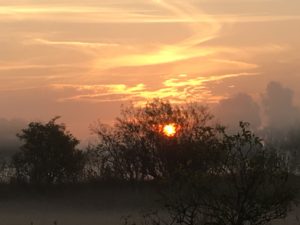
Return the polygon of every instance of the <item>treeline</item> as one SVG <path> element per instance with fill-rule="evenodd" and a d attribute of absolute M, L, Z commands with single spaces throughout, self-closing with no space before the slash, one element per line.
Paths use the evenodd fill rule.
<path fill-rule="evenodd" d="M 92 126 L 92 132 L 98 136 L 98 142 L 83 150 L 78 149 L 79 141 L 67 130 L 64 124 L 57 123 L 58 116 L 46 123 L 32 122 L 17 135 L 22 142 L 20 149 L 10 161 L 2 163 L 1 170 L 2 182 L 24 183 L 42 185 L 110 180 L 133 181 L 139 181 L 160 180 L 171 176 L 180 168 L 192 170 L 208 170 L 211 166 L 209 162 L 219 162 L 224 156 L 224 140 L 230 136 L 224 127 L 213 122 L 213 117 L 206 108 L 196 103 L 180 105 L 173 105 L 166 101 L 154 99 L 142 107 L 135 107 L 131 106 L 122 108 L 119 116 L 112 127 L 98 122 Z M 270 149 L 284 160 L 289 170 L 296 171 L 298 155 L 294 153 L 297 146 L 291 146 L 291 152 L 295 155 L 285 153 L 273 147 L 275 142 L 265 142 L 264 145 Z M 174 125 L 175 133 L 171 137 L 165 134 L 162 127 L 167 125 Z M 246 129 L 248 125 L 242 122 L 242 128 Z"/>
<path fill-rule="evenodd" d="M 7 164 L 3 164 L 2 169 L 3 181 L 11 183 L 49 186 L 58 184 L 83 183 L 102 181 L 120 181 L 129 183 L 142 182 L 157 182 L 163 185 L 165 190 L 162 196 L 163 217 L 156 213 L 144 215 L 145 224 L 223 225 L 264 225 L 275 219 L 284 218 L 292 207 L 297 194 L 293 172 L 289 158 L 279 149 L 274 148 L 273 142 L 264 141 L 252 132 L 247 123 L 240 121 L 240 130 L 233 134 L 228 132 L 225 127 L 213 121 L 213 117 L 206 108 L 198 104 L 173 105 L 166 101 L 154 99 L 142 107 L 135 107 L 131 106 L 122 108 L 120 117 L 118 117 L 112 127 L 98 122 L 92 126 L 92 131 L 98 136 L 98 143 L 90 146 L 85 150 L 78 150 L 79 141 L 66 129 L 65 124 L 59 124 L 55 118 L 46 123 L 32 122 L 17 135 L 23 143 L 20 149 Z M 126 219 L 125 224 L 132 224 Z"/>

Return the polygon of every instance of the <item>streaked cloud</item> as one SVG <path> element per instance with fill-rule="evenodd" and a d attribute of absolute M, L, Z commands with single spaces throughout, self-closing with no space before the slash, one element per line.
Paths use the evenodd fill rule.
<path fill-rule="evenodd" d="M 164 81 L 159 88 L 150 88 L 142 83 L 136 85 L 130 86 L 122 84 L 98 85 L 81 85 L 59 84 L 55 84 L 51 86 L 54 90 L 62 91 L 69 89 L 73 95 L 62 98 L 58 100 L 62 102 L 71 101 L 105 102 L 108 101 L 134 101 L 138 104 L 145 102 L 145 100 L 155 98 L 166 98 L 174 102 L 184 102 L 188 99 L 192 100 L 203 101 L 210 103 L 215 102 L 223 98 L 225 96 L 214 96 L 208 88 L 207 89 L 206 83 L 211 82 L 219 82 L 225 79 L 232 78 L 237 78 L 243 76 L 254 76 L 259 74 L 253 73 L 242 73 L 238 74 L 230 74 L 215 76 L 189 78 L 188 75 L 179 75 L 175 78 L 169 79 Z"/>
<path fill-rule="evenodd" d="M 42 44 L 51 45 L 62 45 L 78 47 L 89 47 L 94 48 L 111 47 L 117 47 L 121 45 L 114 43 L 101 43 L 89 42 L 71 41 L 54 41 L 42 39 L 36 39 L 33 41 L 35 41 Z"/>
<path fill-rule="evenodd" d="M 1 116 L 22 114 L 20 107 L 23 103 L 26 107 L 26 115 L 47 115 L 74 111 L 76 107 L 96 105 L 113 104 L 115 112 L 121 102 L 132 101 L 140 104 L 149 98 L 158 97 L 166 98 L 176 102 L 193 100 L 213 103 L 239 92 L 246 92 L 253 96 L 262 91 L 270 80 L 276 80 L 297 90 L 297 85 L 300 81 L 299 56 L 300 48 L 300 30 L 296 29 L 300 24 L 299 8 L 300 2 L 291 0 L 198 0 L 151 0 L 147 1 L 133 0 L 87 1 L 49 0 L 38 1 L 30 0 L 0 0 L 0 41 L 1 45 L 0 58 L 0 104 L 3 108 Z M 295 101 L 300 104 L 300 92 L 295 91 Z M 87 122 L 94 119 L 90 117 L 84 118 Z M 45 98 L 36 101 L 41 95 Z M 66 110 L 71 104 L 74 108 Z"/>

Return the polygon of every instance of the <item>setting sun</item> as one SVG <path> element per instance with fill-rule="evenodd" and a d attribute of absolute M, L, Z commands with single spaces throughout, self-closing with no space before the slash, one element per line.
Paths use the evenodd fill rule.
<path fill-rule="evenodd" d="M 177 131 L 176 125 L 174 124 L 166 124 L 168 125 L 164 125 L 163 130 L 163 132 L 166 136 L 171 137 L 175 136 L 175 135 Z"/>

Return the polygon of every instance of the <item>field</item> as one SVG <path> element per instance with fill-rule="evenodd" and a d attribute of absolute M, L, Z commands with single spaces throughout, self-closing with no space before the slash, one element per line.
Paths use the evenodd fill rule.
<path fill-rule="evenodd" d="M 114 185 L 112 186 L 89 186 L 70 188 L 57 188 L 49 190 L 35 190 L 26 188 L 16 188 L 2 187 L 1 195 L 0 214 L 0 224 L 3 225 L 92 225 L 121 225 L 124 217 L 130 215 L 134 217 L 146 210 L 156 208 L 158 196 L 153 190 L 153 188 L 143 187 L 130 187 L 122 185 Z M 280 225 L 296 225 L 300 224 L 296 219 L 296 215 L 300 214 L 300 210 L 298 209 L 291 213 L 289 217 L 284 221 L 276 222 L 273 224 Z"/>
<path fill-rule="evenodd" d="M 56 223 L 58 225 L 97 225 L 101 224 L 110 225 L 121 224 L 122 217 L 130 215 L 136 215 L 145 209 L 149 209 L 155 207 L 157 196 L 155 193 L 147 188 L 131 188 L 122 185 L 118 187 L 102 187 L 102 186 L 67 188 L 57 188 L 54 190 L 34 190 L 25 188 L 23 189 L 18 188 L 8 189 L 8 187 L 4 188 L 1 193 L 0 216 L 0 225 L 52 225 Z"/>

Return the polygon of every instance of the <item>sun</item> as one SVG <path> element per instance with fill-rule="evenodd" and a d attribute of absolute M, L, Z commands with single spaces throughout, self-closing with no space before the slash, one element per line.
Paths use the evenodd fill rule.
<path fill-rule="evenodd" d="M 175 136 L 176 132 L 177 132 L 177 128 L 175 124 L 171 123 L 173 124 L 167 124 L 163 126 L 163 131 L 164 135 L 168 136 L 166 137 L 171 137 Z"/>

